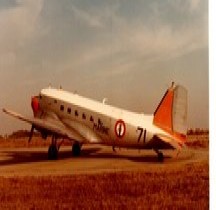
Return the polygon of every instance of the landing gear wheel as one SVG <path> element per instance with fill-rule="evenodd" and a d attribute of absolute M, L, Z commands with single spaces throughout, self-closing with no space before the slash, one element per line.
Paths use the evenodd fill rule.
<path fill-rule="evenodd" d="M 163 162 L 164 161 L 164 157 L 162 152 L 158 152 L 158 160 L 159 162 Z"/>
<path fill-rule="evenodd" d="M 74 143 L 72 146 L 72 155 L 76 157 L 79 156 L 80 156 L 81 151 L 81 147 L 79 143 Z"/>
<path fill-rule="evenodd" d="M 56 160 L 58 157 L 58 150 L 56 145 L 50 145 L 48 151 L 48 159 L 51 160 Z"/>

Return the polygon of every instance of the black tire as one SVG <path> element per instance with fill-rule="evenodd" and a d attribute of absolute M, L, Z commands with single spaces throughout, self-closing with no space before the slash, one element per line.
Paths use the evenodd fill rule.
<path fill-rule="evenodd" d="M 48 151 L 48 159 L 51 160 L 56 160 L 58 157 L 58 150 L 56 146 L 57 145 L 50 145 Z"/>
<path fill-rule="evenodd" d="M 158 155 L 158 160 L 159 162 L 163 162 L 164 161 L 164 157 L 162 152 L 159 152 Z"/>
<path fill-rule="evenodd" d="M 72 154 L 75 158 L 76 157 L 80 156 L 81 151 L 81 147 L 79 143 L 73 143 L 72 148 Z"/>

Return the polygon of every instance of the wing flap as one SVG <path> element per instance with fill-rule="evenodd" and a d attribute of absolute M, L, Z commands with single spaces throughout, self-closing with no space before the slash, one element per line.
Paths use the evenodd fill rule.
<path fill-rule="evenodd" d="M 89 127 L 81 123 L 76 121 L 72 121 L 68 119 L 62 119 L 61 121 L 68 127 L 71 129 L 76 130 L 77 132 L 91 143 L 101 143 L 102 141 L 102 139 Z"/>

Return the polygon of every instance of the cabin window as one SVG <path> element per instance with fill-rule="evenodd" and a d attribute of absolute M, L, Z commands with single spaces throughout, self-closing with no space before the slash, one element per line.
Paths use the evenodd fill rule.
<path fill-rule="evenodd" d="M 68 114 L 71 114 L 71 108 L 68 108 L 67 110 Z"/>
<path fill-rule="evenodd" d="M 91 123 L 92 122 L 94 122 L 94 120 L 92 116 L 90 118 Z"/>
<path fill-rule="evenodd" d="M 78 116 L 78 112 L 79 111 L 75 110 L 75 116 Z"/>
<path fill-rule="evenodd" d="M 57 103 L 57 100 L 55 98 L 54 103 Z"/>
<path fill-rule="evenodd" d="M 86 116 L 84 112 L 82 115 L 82 119 L 86 119 Z"/>
<path fill-rule="evenodd" d="M 64 105 L 61 105 L 60 108 L 61 111 L 64 111 Z"/>
<path fill-rule="evenodd" d="M 99 118 L 98 120 L 98 124 L 101 124 L 101 120 Z"/>

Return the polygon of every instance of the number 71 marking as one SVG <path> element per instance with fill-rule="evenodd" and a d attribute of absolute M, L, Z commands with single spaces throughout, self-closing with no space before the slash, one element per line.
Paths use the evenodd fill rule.
<path fill-rule="evenodd" d="M 145 143 L 146 139 L 146 129 L 144 129 L 141 127 L 137 127 L 137 130 L 135 130 L 140 132 L 138 138 L 138 144 L 140 142 L 141 138 L 143 138 L 143 143 Z M 144 137 L 142 137 L 142 136 L 143 136 Z"/>

